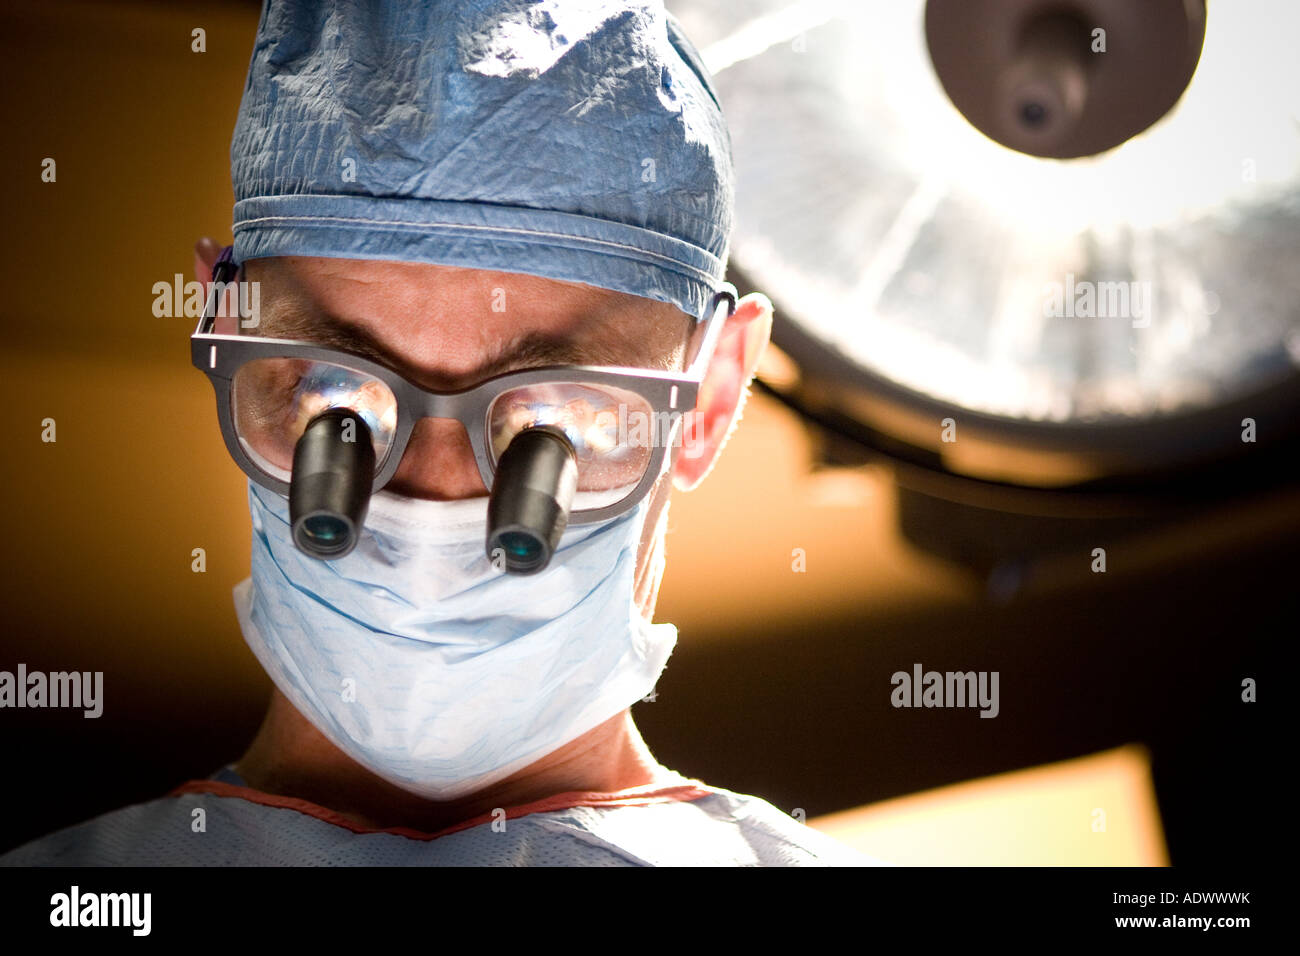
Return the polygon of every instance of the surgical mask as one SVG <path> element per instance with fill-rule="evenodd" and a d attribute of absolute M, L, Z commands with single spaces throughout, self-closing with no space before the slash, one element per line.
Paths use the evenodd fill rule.
<path fill-rule="evenodd" d="M 650 498 L 614 520 L 566 529 L 550 567 L 533 576 L 511 576 L 495 569 L 484 553 L 487 497 L 442 502 L 406 498 L 383 490 L 372 497 L 362 537 L 353 553 L 333 562 L 306 556 L 293 545 L 286 500 L 250 482 L 249 501 L 253 527 L 251 577 L 235 588 L 237 612 L 246 641 L 282 694 L 339 749 L 389 783 L 433 800 L 453 800 L 497 783 L 611 718 L 652 691 L 677 640 L 673 624 L 648 624 L 633 601 L 635 562 Z"/>

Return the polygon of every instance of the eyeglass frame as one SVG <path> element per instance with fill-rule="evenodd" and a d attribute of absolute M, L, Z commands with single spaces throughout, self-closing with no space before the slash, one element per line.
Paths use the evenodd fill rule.
<path fill-rule="evenodd" d="M 372 494 L 386 486 L 400 467 L 416 424 L 427 418 L 458 420 L 467 433 L 484 486 L 491 492 L 496 474 L 490 448 L 490 413 L 494 402 L 509 390 L 534 384 L 600 384 L 637 394 L 649 403 L 657 423 L 662 412 L 678 413 L 663 441 L 652 441 L 651 458 L 639 483 L 622 499 L 599 508 L 575 509 L 568 518 L 571 526 L 611 519 L 636 507 L 662 475 L 668 450 L 684 425 L 684 414 L 694 409 L 700 388 L 727 318 L 736 312 L 736 288 L 724 281 L 713 297 L 707 317 L 695 321 L 707 324 L 698 352 L 684 372 L 617 366 L 555 365 L 502 372 L 458 392 L 442 392 L 422 388 L 391 367 L 345 350 L 326 347 L 308 341 L 213 333 L 220 303 L 227 290 L 243 280 L 243 267 L 233 260 L 233 247 L 227 246 L 216 263 L 204 310 L 191 337 L 191 363 L 208 377 L 216 395 L 219 422 L 226 448 L 244 473 L 257 484 L 287 498 L 291 483 L 265 473 L 247 453 L 237 435 L 233 401 L 234 379 L 239 369 L 254 359 L 280 358 L 327 362 L 360 372 L 384 383 L 394 397 L 398 414 L 392 440 L 381 467 L 376 472 Z"/>

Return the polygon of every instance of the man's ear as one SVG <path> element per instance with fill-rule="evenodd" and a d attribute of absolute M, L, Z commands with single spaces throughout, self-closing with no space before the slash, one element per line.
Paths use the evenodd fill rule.
<path fill-rule="evenodd" d="M 749 384 L 770 338 L 773 306 L 763 293 L 751 293 L 739 301 L 733 314 L 728 317 L 697 397 L 696 408 L 684 417 L 682 447 L 678 450 L 673 466 L 673 485 L 685 492 L 694 489 L 712 469 L 723 447 L 741 418 Z"/>
<path fill-rule="evenodd" d="M 204 237 L 196 242 L 194 249 L 194 270 L 196 280 L 204 285 L 205 289 L 212 282 L 213 270 L 222 252 L 222 246 L 210 237 Z M 213 331 L 217 334 L 231 335 L 239 333 L 239 318 L 236 306 L 237 302 L 233 286 L 226 296 L 226 306 L 216 318 Z"/>
<path fill-rule="evenodd" d="M 212 271 L 220 255 L 222 247 L 213 239 L 209 237 L 201 237 L 194 246 L 194 257 L 195 277 L 197 281 L 205 285 L 212 281 Z"/>

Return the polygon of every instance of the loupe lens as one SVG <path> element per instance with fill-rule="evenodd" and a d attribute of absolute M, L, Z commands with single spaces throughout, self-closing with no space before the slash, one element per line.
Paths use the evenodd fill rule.
<path fill-rule="evenodd" d="M 550 425 L 525 429 L 515 436 L 498 463 L 488 510 L 487 555 L 494 564 L 509 573 L 530 574 L 543 570 L 549 562 L 566 527 L 578 479 L 578 468 L 574 448 L 562 431 Z"/>
<path fill-rule="evenodd" d="M 519 561 L 532 562 L 540 558 L 543 548 L 540 542 L 532 536 L 518 531 L 509 531 L 498 536 L 498 542 L 508 555 Z"/>
<path fill-rule="evenodd" d="M 295 447 L 290 485 L 290 517 L 294 542 L 301 551 L 319 559 L 336 559 L 345 556 L 355 547 L 367 510 L 374 475 L 375 457 L 370 431 L 357 413 L 347 408 L 332 408 L 315 417 L 308 423 Z"/>
<path fill-rule="evenodd" d="M 348 526 L 346 522 L 333 515 L 314 515 L 305 519 L 302 523 L 303 534 L 319 546 L 327 548 L 337 547 L 348 533 Z"/>

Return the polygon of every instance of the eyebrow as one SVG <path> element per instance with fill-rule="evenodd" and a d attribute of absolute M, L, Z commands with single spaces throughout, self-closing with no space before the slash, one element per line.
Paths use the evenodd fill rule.
<path fill-rule="evenodd" d="M 512 338 L 486 360 L 464 375 L 454 376 L 457 380 L 479 382 L 505 372 L 555 365 L 573 365 L 642 367 L 619 356 L 603 342 L 583 343 L 533 330 Z M 253 333 L 266 337 L 298 340 L 365 358 L 403 374 L 400 363 L 366 331 L 347 324 L 330 313 L 295 310 L 266 323 Z"/>

